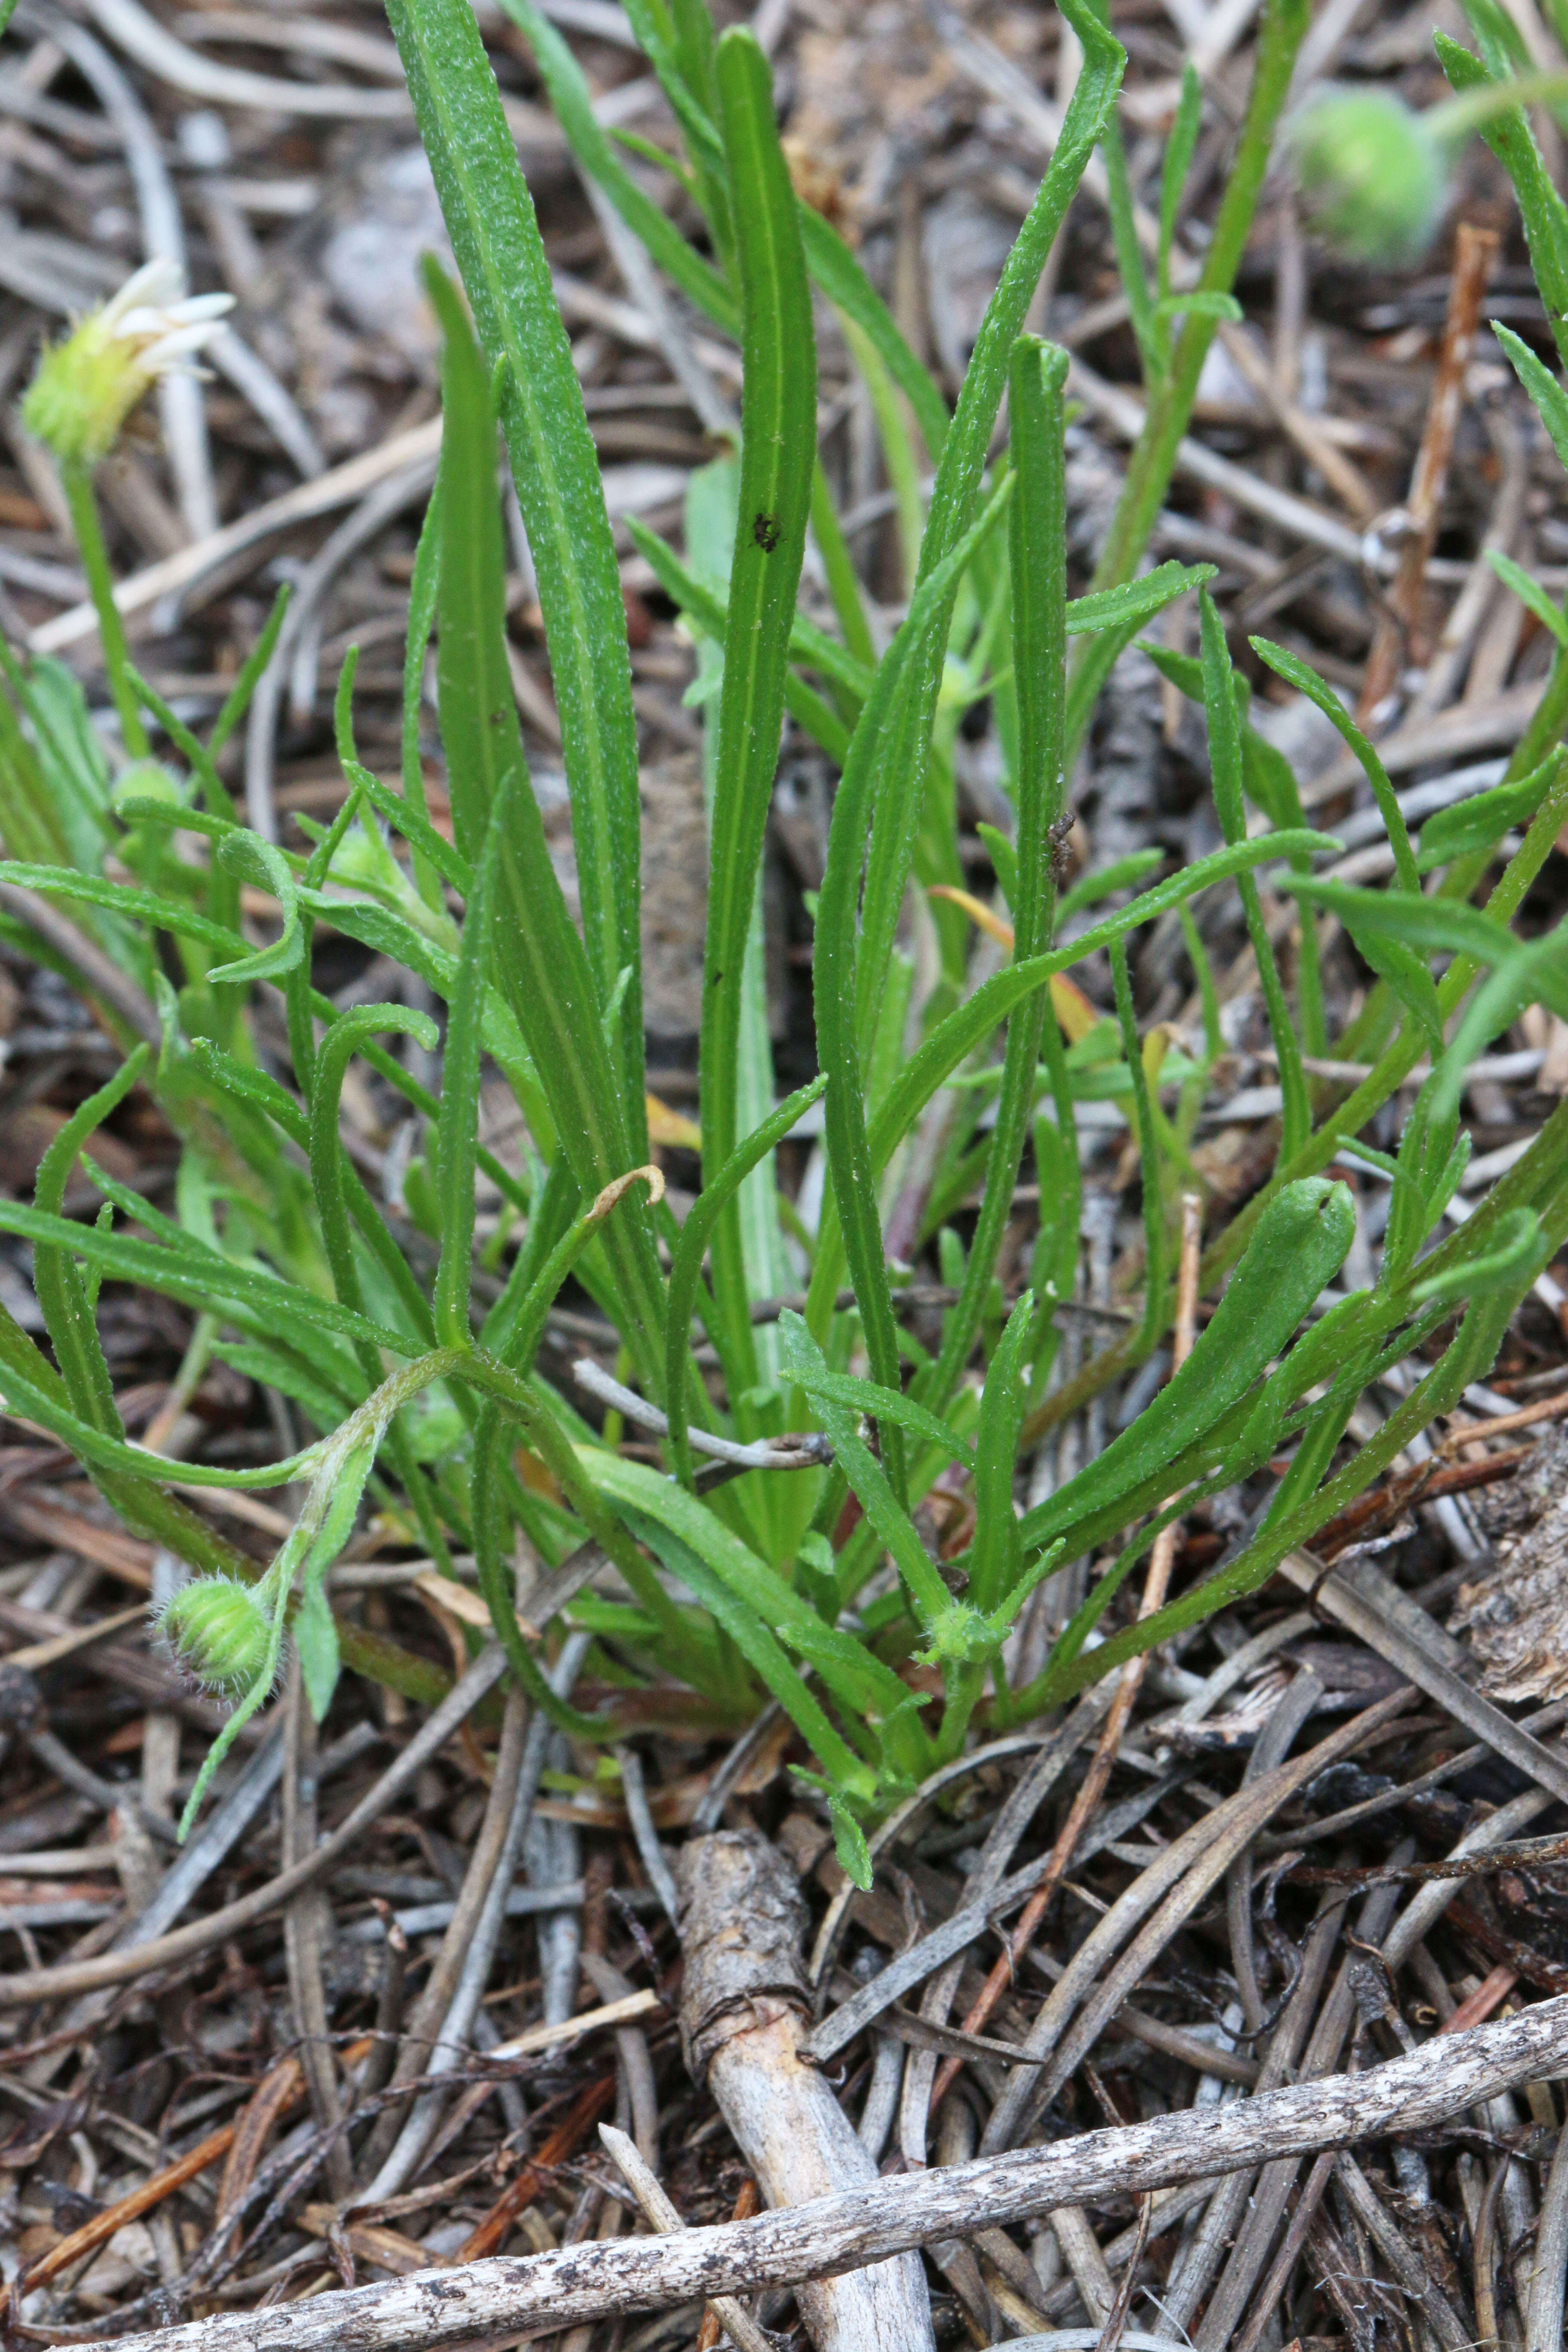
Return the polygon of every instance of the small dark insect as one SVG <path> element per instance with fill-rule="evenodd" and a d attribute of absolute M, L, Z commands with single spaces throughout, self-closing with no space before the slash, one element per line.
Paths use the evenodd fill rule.
<path fill-rule="evenodd" d="M 780 541 L 781 526 L 777 518 L 764 512 L 758 512 L 753 519 L 752 532 L 756 543 L 765 552 L 771 553 Z"/>
<path fill-rule="evenodd" d="M 1047 830 L 1053 883 L 1059 887 L 1068 877 L 1072 863 L 1068 843 L 1076 819 L 1069 810 L 1053 820 Z"/>

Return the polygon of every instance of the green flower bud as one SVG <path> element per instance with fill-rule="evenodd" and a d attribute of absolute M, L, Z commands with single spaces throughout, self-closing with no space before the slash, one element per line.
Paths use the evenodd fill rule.
<path fill-rule="evenodd" d="M 168 260 L 153 260 L 136 272 L 110 300 L 87 314 L 64 341 L 46 347 L 20 410 L 24 427 L 62 459 L 91 466 L 111 450 L 131 412 L 162 375 L 188 372 L 233 302 L 227 294 L 186 298 L 183 270 Z"/>
<path fill-rule="evenodd" d="M 1440 226 L 1446 197 L 1447 161 L 1444 144 L 1426 121 L 1389 92 L 1369 89 L 1326 93 L 1302 110 L 1292 139 L 1299 183 L 1316 227 L 1346 258 L 1396 267 L 1417 260 Z"/>
<path fill-rule="evenodd" d="M 192 1581 L 174 1594 L 159 1616 L 158 1628 L 182 1664 L 207 1687 L 225 1693 L 247 1690 L 267 1671 L 271 1645 L 271 1624 L 253 1589 L 227 1577 L 204 1577 Z"/>
<path fill-rule="evenodd" d="M 121 803 L 132 799 L 156 800 L 172 807 L 183 806 L 185 797 L 175 779 L 161 762 L 152 759 L 134 761 L 123 770 L 115 782 L 112 799 L 117 810 Z"/>

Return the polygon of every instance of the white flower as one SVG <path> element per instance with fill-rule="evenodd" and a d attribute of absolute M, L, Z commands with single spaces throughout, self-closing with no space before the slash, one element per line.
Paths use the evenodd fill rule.
<path fill-rule="evenodd" d="M 183 269 L 169 259 L 153 259 L 136 271 L 108 301 L 83 318 L 63 341 L 45 347 L 21 411 L 24 426 L 62 458 L 93 465 L 113 446 L 131 411 L 159 379 L 173 373 L 196 373 L 194 363 L 234 303 L 229 294 L 187 297 Z"/>

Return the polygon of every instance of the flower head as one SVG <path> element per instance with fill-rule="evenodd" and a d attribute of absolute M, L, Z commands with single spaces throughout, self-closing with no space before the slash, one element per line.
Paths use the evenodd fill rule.
<path fill-rule="evenodd" d="M 198 1577 L 177 1591 L 161 1612 L 157 1627 L 183 1665 L 202 1683 L 219 1692 L 238 1692 L 247 1689 L 267 1671 L 272 1645 L 272 1622 L 253 1589 L 225 1576 Z"/>
<path fill-rule="evenodd" d="M 110 450 L 132 410 L 160 378 L 172 373 L 195 373 L 193 363 L 234 301 L 228 294 L 187 297 L 183 270 L 173 261 L 159 258 L 143 265 L 107 302 L 87 314 L 63 341 L 45 347 L 21 410 L 23 425 L 63 459 L 93 465 Z"/>
<path fill-rule="evenodd" d="M 1317 226 L 1344 257 L 1369 264 L 1398 265 L 1418 259 L 1442 221 L 1449 157 L 1444 141 L 1425 117 L 1413 111 L 1391 92 L 1376 89 L 1327 91 L 1306 108 L 1296 123 L 1293 142 L 1299 181 Z"/>

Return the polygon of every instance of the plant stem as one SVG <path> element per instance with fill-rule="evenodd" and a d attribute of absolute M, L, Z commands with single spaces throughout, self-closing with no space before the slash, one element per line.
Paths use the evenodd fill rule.
<path fill-rule="evenodd" d="M 101 531 L 89 468 L 79 459 L 66 459 L 61 462 L 61 476 L 73 530 L 97 616 L 107 672 L 126 751 L 133 760 L 147 759 L 151 747 L 130 673 L 131 666 L 122 621 L 114 599 L 112 575 Z"/>
<path fill-rule="evenodd" d="M 1204 362 L 1219 323 L 1215 318 L 1188 313 L 1182 325 L 1167 372 L 1152 392 L 1142 433 L 1132 454 L 1118 509 L 1090 586 L 1097 592 L 1132 578 L 1164 498 L 1181 440 L 1185 433 Z M 1247 243 L 1270 155 L 1275 131 L 1310 16 L 1309 0 L 1268 0 L 1247 114 L 1197 291 L 1230 292 Z"/>
<path fill-rule="evenodd" d="M 1568 100 L 1568 74 L 1540 70 L 1455 97 L 1429 110 L 1421 119 L 1424 130 L 1439 142 L 1455 148 L 1475 131 L 1516 108 Z"/>

